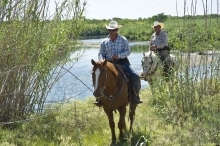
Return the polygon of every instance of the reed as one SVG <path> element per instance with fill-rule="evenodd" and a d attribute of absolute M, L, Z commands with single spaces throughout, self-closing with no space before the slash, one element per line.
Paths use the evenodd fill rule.
<path fill-rule="evenodd" d="M 70 54 L 80 48 L 77 47 L 79 35 L 82 28 L 82 22 L 81 22 L 86 3 L 83 3 L 79 0 L 71 1 L 64 1 L 59 4 L 56 4 L 56 9 L 54 14 L 50 14 L 49 8 L 49 1 L 43 0 L 8 0 L 0 2 L 0 72 L 0 122 L 6 122 L 25 119 L 26 116 L 32 113 L 41 113 L 43 109 L 45 100 L 46 97 L 51 88 L 61 75 L 62 76 L 65 72 L 58 66 L 62 66 L 68 59 Z"/>
<path fill-rule="evenodd" d="M 220 129 L 218 125 L 219 121 L 215 114 L 220 110 L 220 104 L 216 101 L 216 97 L 219 93 L 220 82 L 219 73 L 219 57 L 220 57 L 218 45 L 210 44 L 210 41 L 208 40 L 209 32 L 213 28 L 211 18 L 207 17 L 207 7 L 204 7 L 205 17 L 201 25 L 205 29 L 200 33 L 206 32 L 203 36 L 204 41 L 200 43 L 203 48 L 202 52 L 192 53 L 193 43 L 192 43 L 197 36 L 196 32 L 191 30 L 184 26 L 191 25 L 194 21 L 194 19 L 185 19 L 180 27 L 185 28 L 183 35 L 185 41 L 180 43 L 178 50 L 184 50 L 184 57 L 180 52 L 179 65 L 179 71 L 175 75 L 171 76 L 168 82 L 162 78 L 155 77 L 154 81 L 154 85 L 152 88 L 152 92 L 155 96 L 151 100 L 152 105 L 157 107 L 158 111 L 167 123 L 171 124 L 175 127 L 185 127 L 188 120 L 192 119 L 198 122 L 199 121 L 204 124 L 210 124 L 210 129 L 209 134 L 214 135 L 210 141 L 214 142 L 219 143 L 218 137 Z M 195 6 L 192 0 L 192 9 L 196 9 L 196 4 Z M 218 36 L 211 41 L 216 42 L 218 41 Z M 208 140 L 205 140 L 197 139 L 198 141 L 203 142 Z M 207 2 L 208 1 L 204 2 L 204 6 L 207 6 Z M 195 15 L 193 12 L 191 15 Z"/>

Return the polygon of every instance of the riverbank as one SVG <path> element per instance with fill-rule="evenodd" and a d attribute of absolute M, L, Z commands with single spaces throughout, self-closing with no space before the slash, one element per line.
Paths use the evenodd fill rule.
<path fill-rule="evenodd" d="M 80 47 L 83 48 L 100 48 L 100 45 L 104 39 L 105 38 L 100 38 L 102 39 L 96 39 L 82 40 L 80 42 Z M 149 41 L 133 41 L 129 43 L 130 46 L 139 45 L 148 45 L 149 43 Z"/>
<path fill-rule="evenodd" d="M 210 63 L 214 63 L 218 61 L 219 59 L 220 51 L 213 51 L 209 50 L 211 51 L 200 52 L 202 51 L 191 53 L 177 53 L 179 57 L 180 61 L 186 64 L 189 64 L 190 67 L 194 67 L 202 65 L 209 65 Z"/>
<path fill-rule="evenodd" d="M 190 64 L 190 67 L 193 67 L 201 65 L 210 64 L 212 62 L 213 62 L 217 61 L 218 57 L 217 57 L 220 53 L 220 51 L 214 51 L 216 50 L 210 51 L 212 50 L 207 51 L 203 51 L 203 52 L 200 51 L 192 53 L 185 53 L 177 51 L 175 51 L 175 50 L 170 53 L 175 54 L 180 61 L 186 63 Z M 99 41 L 97 44 L 97 39 L 93 39 L 96 41 L 90 40 L 83 40 L 81 46 L 83 48 L 100 48 L 100 45 L 103 39 L 99 39 L 98 41 Z M 139 41 L 130 43 L 131 47 L 133 45 L 144 45 L 142 44 L 148 45 L 150 41 L 138 42 Z"/>

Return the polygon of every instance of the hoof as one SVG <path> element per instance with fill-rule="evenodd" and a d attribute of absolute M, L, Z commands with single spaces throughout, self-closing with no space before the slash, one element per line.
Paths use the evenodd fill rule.
<path fill-rule="evenodd" d="M 127 138 L 123 138 L 119 140 L 121 141 L 119 142 L 125 143 L 129 140 Z"/>
<path fill-rule="evenodd" d="M 109 145 L 111 146 L 115 146 L 116 144 L 116 142 L 113 142 Z"/>
<path fill-rule="evenodd" d="M 120 142 L 122 143 L 126 143 L 128 140 L 127 136 L 123 135 L 125 134 L 120 134 L 119 137 Z"/>

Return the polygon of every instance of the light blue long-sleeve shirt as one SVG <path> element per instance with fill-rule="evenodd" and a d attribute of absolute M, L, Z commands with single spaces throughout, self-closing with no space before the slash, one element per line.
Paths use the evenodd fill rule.
<path fill-rule="evenodd" d="M 156 45 L 158 49 L 159 48 L 162 48 L 166 46 L 168 46 L 168 38 L 167 34 L 163 31 L 161 30 L 159 34 L 153 33 L 152 37 L 151 38 L 150 45 Z"/>
<path fill-rule="evenodd" d="M 128 41 L 124 36 L 118 35 L 116 39 L 113 42 L 109 37 L 109 36 L 105 39 L 103 41 L 100 46 L 99 52 L 98 55 L 98 59 L 101 60 L 106 59 L 111 61 L 113 59 L 111 58 L 113 54 L 118 54 L 118 58 L 121 59 L 125 58 L 129 56 L 131 51 L 130 48 Z"/>

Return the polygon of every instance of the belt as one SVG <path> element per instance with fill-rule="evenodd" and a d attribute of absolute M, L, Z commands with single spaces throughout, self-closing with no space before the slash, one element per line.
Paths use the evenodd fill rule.
<path fill-rule="evenodd" d="M 155 50 L 160 51 L 165 50 L 169 50 L 171 49 L 167 46 L 162 47 L 164 48 L 158 48 Z"/>
<path fill-rule="evenodd" d="M 116 62 L 120 63 L 123 63 L 128 61 L 129 62 L 128 60 L 127 57 L 126 58 L 115 60 L 117 61 Z M 116 61 L 110 60 L 107 60 L 112 63 L 114 62 Z"/>

